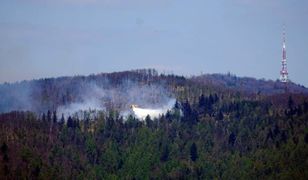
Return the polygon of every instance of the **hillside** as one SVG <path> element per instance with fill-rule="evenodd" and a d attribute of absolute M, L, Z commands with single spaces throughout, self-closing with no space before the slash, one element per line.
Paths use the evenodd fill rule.
<path fill-rule="evenodd" d="M 287 87 L 287 91 L 291 93 L 301 93 L 308 94 L 308 90 L 306 87 L 290 82 L 286 85 L 277 80 L 276 81 L 260 79 L 260 80 L 254 78 L 248 77 L 238 77 L 234 75 L 229 74 L 223 75 L 225 74 L 205 74 L 207 75 L 203 75 L 197 76 L 192 78 L 192 80 L 199 83 L 210 84 L 211 84 L 244 92 L 251 93 L 271 95 L 276 94 L 280 94 L 285 92 Z"/>
<path fill-rule="evenodd" d="M 0 104 L 0 112 L 8 112 L 14 110 L 27 110 L 39 113 L 57 110 L 59 106 L 64 106 L 72 103 L 81 102 L 86 98 L 102 98 L 100 106 L 104 107 L 108 106 L 123 108 L 123 106 L 129 106 L 129 103 L 139 103 L 142 105 L 149 103 L 153 104 L 163 102 L 165 97 L 160 97 L 161 95 L 168 96 L 174 96 L 183 99 L 191 97 L 182 98 L 180 91 L 191 85 L 199 88 L 196 97 L 202 94 L 208 94 L 215 91 L 220 93 L 227 92 L 231 93 L 239 92 L 243 95 L 274 95 L 281 94 L 286 92 L 285 84 L 275 81 L 257 80 L 253 78 L 241 78 L 233 75 L 211 74 L 191 77 L 187 78 L 180 76 L 159 74 L 153 69 L 143 69 L 138 70 L 110 73 L 102 73 L 98 75 L 51 78 L 28 81 L 24 81 L 16 83 L 6 83 L 0 85 L 0 93 L 1 97 Z M 308 94 L 308 89 L 303 86 L 289 82 L 287 89 L 287 93 L 298 94 Z M 138 94 L 143 94 L 143 99 L 137 98 Z M 130 92 L 131 100 L 126 98 Z M 140 88 L 145 92 L 137 92 Z M 109 95 L 98 95 L 104 93 Z"/>
<path fill-rule="evenodd" d="M 308 175 L 308 97 L 307 88 L 290 82 L 287 91 L 281 83 L 250 78 L 241 78 L 229 75 L 205 75 L 188 78 L 180 76 L 159 74 L 153 69 L 139 70 L 83 76 L 52 78 L 0 85 L 0 175 L 1 179 L 18 179 L 26 177 L 30 179 L 222 179 L 306 179 Z M 170 100 L 175 100 L 175 104 L 168 109 L 167 113 L 156 118 L 148 116 L 142 121 L 129 111 L 131 103 L 147 108 L 163 108 Z M 79 114 L 72 114 L 79 109 L 83 111 Z M 93 117 L 90 113 L 96 109 Z"/>

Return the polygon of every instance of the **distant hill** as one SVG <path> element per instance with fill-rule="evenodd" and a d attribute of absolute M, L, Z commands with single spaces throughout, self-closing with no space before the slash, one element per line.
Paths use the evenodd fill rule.
<path fill-rule="evenodd" d="M 181 99 L 181 88 L 189 87 L 193 87 L 201 89 L 205 89 L 209 92 L 200 91 L 195 95 L 198 96 L 202 93 L 206 94 L 211 92 L 222 93 L 225 91 L 229 91 L 233 93 L 240 92 L 246 94 L 255 94 L 272 95 L 286 93 L 285 84 L 275 81 L 258 80 L 253 78 L 243 77 L 243 78 L 228 74 L 227 75 L 219 74 L 209 74 L 188 78 L 181 76 L 159 74 L 155 69 L 141 69 L 128 71 L 109 73 L 102 73 L 94 75 L 68 77 L 50 78 L 12 83 L 0 84 L 0 112 L 8 112 L 14 110 L 28 110 L 36 112 L 45 112 L 49 110 L 55 111 L 59 106 L 64 106 L 73 103 L 83 102 L 86 99 L 92 98 L 95 102 L 99 97 L 105 103 L 99 105 L 109 108 L 117 107 L 122 109 L 129 106 L 130 103 L 151 104 L 158 104 L 166 99 L 167 96 L 173 96 Z M 308 89 L 303 86 L 289 82 L 287 89 L 287 93 L 304 94 L 308 94 Z M 146 92 L 138 92 L 137 89 L 141 89 Z M 142 93 L 143 97 L 138 97 Z M 130 93 L 128 97 L 126 93 Z"/>
<path fill-rule="evenodd" d="M 270 95 L 283 93 L 286 91 L 292 93 L 302 93 L 307 94 L 308 92 L 308 88 L 305 87 L 301 85 L 296 84 L 292 82 L 288 82 L 287 85 L 277 80 L 278 81 L 260 79 L 256 79 L 251 77 L 238 77 L 234 75 L 228 74 L 207 74 L 198 76 L 192 78 L 193 81 L 200 83 L 211 84 L 224 87 L 224 88 L 228 88 L 249 93 L 256 93 Z"/>
<path fill-rule="evenodd" d="M 308 97 L 307 88 L 290 82 L 287 89 L 279 82 L 242 78 L 231 75 L 214 74 L 191 77 L 159 74 L 153 69 L 137 70 L 93 75 L 42 79 L 0 85 L 0 179 L 308 179 Z M 163 109 L 164 115 L 140 117 L 129 112 L 131 104 L 137 104 L 144 110 Z"/>

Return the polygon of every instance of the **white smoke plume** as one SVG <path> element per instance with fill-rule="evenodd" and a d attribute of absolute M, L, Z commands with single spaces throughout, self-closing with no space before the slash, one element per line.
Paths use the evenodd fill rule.
<path fill-rule="evenodd" d="M 85 119 L 96 117 L 100 111 L 105 111 L 114 110 L 118 111 L 120 115 L 125 116 L 129 113 L 142 120 L 146 115 L 150 115 L 153 119 L 165 113 L 173 107 L 175 101 L 173 95 L 164 81 L 152 81 L 148 79 L 148 75 L 144 74 L 141 80 L 137 78 L 126 77 L 117 78 L 117 76 L 104 77 L 104 75 L 91 76 L 87 77 L 67 77 L 43 79 L 10 84 L 0 84 L 0 113 L 5 112 L 9 112 L 14 110 L 27 111 L 32 111 L 38 114 L 42 114 L 48 111 L 56 111 L 58 117 L 64 116 L 66 119 L 70 116 Z M 130 108 L 134 104 L 140 108 L 134 111 Z"/>
<path fill-rule="evenodd" d="M 131 81 L 127 81 L 116 87 L 103 87 L 99 86 L 95 83 L 90 83 L 85 86 L 84 85 L 80 91 L 81 93 L 82 91 L 81 100 L 70 104 L 58 107 L 57 112 L 58 116 L 62 116 L 62 113 L 66 119 L 69 116 L 76 116 L 81 119 L 85 119 L 87 117 L 93 118 L 97 115 L 99 111 L 107 111 L 110 109 L 115 109 L 119 111 L 120 115 L 125 117 L 130 114 L 132 114 L 137 118 L 143 121 L 148 114 L 152 118 L 156 118 L 165 113 L 174 107 L 175 101 L 170 92 L 165 88 L 161 85 L 141 85 Z M 140 106 L 140 108 L 129 109 L 132 104 Z"/>
<path fill-rule="evenodd" d="M 79 119 L 85 119 L 89 114 L 89 118 L 93 119 L 97 114 L 97 111 L 100 111 L 105 110 L 103 106 L 96 100 L 95 100 L 91 99 L 93 100 L 88 100 L 83 102 L 77 103 L 72 103 L 66 106 L 60 106 L 57 111 L 58 115 L 62 115 L 66 118 L 69 116 L 73 116 L 77 115 Z"/>

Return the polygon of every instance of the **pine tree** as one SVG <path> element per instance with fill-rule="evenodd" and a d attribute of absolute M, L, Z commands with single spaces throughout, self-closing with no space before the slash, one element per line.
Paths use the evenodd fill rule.
<path fill-rule="evenodd" d="M 53 118 L 53 123 L 56 123 L 57 121 L 57 115 L 55 110 L 53 113 L 53 116 L 52 120 Z"/>
<path fill-rule="evenodd" d="M 1 152 L 4 154 L 6 154 L 8 150 L 8 147 L 6 143 L 4 141 L 1 147 Z"/>
<path fill-rule="evenodd" d="M 167 144 L 165 146 L 164 144 L 163 150 L 161 155 L 160 160 L 164 162 L 168 160 L 169 156 L 169 148 Z"/>
<path fill-rule="evenodd" d="M 193 143 L 190 148 L 190 157 L 193 162 L 195 162 L 198 158 L 198 156 L 197 147 L 195 143 Z"/>
<path fill-rule="evenodd" d="M 51 113 L 48 109 L 47 116 L 47 121 L 50 122 L 51 122 L 51 118 L 52 120 L 51 115 Z"/>

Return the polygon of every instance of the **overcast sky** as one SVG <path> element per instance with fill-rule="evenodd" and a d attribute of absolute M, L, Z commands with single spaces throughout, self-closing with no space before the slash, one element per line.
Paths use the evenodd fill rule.
<path fill-rule="evenodd" d="M 87 75 L 93 73 L 119 71 L 140 68 L 153 68 L 182 75 L 198 75 L 202 73 L 225 73 L 230 72 L 239 76 L 246 76 L 276 80 L 279 76 L 279 71 L 281 67 L 282 47 L 282 36 L 283 24 L 286 24 L 288 70 L 292 81 L 308 86 L 308 0 L 160 0 L 0 0 L 0 82 L 11 82 L 34 78 L 55 77 L 66 75 Z"/>

